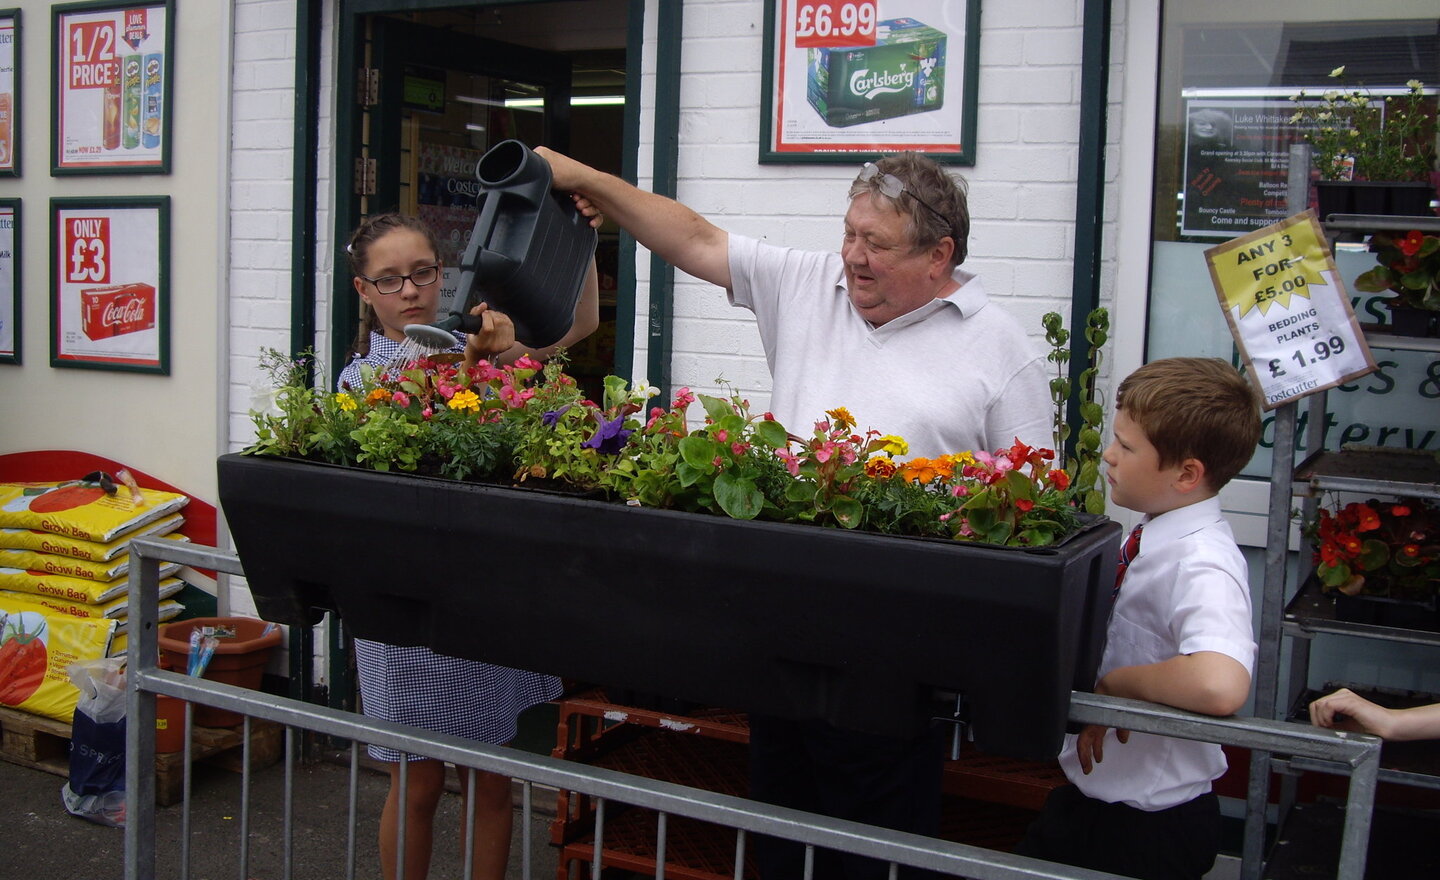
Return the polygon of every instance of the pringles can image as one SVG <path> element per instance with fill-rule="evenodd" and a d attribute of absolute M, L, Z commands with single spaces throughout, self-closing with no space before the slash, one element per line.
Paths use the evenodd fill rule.
<path fill-rule="evenodd" d="M 142 143 L 147 148 L 159 147 L 163 112 L 162 90 L 163 54 L 145 54 L 143 63 L 142 122 Z"/>
<path fill-rule="evenodd" d="M 129 283 L 81 290 L 82 330 L 89 339 L 95 341 L 153 328 L 156 323 L 156 291 L 153 286 L 143 283 Z"/>
<path fill-rule="evenodd" d="M 127 150 L 140 146 L 142 61 L 142 57 L 138 55 L 124 56 L 122 68 L 123 106 L 123 145 Z"/>
<path fill-rule="evenodd" d="M 105 87 L 103 93 L 102 147 L 106 150 L 119 149 L 121 140 L 122 91 L 121 75 L 118 70 Z"/>
<path fill-rule="evenodd" d="M 842 127 L 941 109 L 944 101 L 944 81 L 947 34 L 911 18 L 896 18 L 878 24 L 876 45 L 862 48 L 810 48 L 807 62 L 807 95 L 809 103 L 829 127 Z"/>

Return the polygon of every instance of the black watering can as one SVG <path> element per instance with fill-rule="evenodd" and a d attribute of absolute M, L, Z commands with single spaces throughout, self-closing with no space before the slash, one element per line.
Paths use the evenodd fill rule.
<path fill-rule="evenodd" d="M 454 344 L 452 329 L 472 333 L 480 329 L 479 319 L 467 313 L 481 302 L 511 318 L 518 342 L 537 349 L 557 343 L 570 329 L 598 235 L 568 197 L 551 191 L 552 174 L 548 164 L 521 142 L 511 139 L 493 146 L 478 161 L 475 172 L 480 184 L 479 213 L 463 255 L 457 298 L 464 305 L 434 325 L 414 324 L 404 327 L 408 339 L 431 348 L 444 349 Z"/>

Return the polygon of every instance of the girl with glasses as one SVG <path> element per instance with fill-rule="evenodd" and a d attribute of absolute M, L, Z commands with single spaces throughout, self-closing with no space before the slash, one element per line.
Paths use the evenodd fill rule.
<path fill-rule="evenodd" d="M 368 716 L 492 744 L 507 744 L 516 734 L 517 716 L 527 708 L 560 696 L 561 682 L 555 677 L 437 654 L 425 647 L 402 647 L 356 638 L 354 648 L 363 708 Z M 337 385 L 340 389 L 360 387 L 360 365 L 368 363 L 380 368 L 390 363 L 405 342 L 404 325 L 435 322 L 443 269 L 434 236 L 422 220 L 390 212 L 370 217 L 356 230 L 347 246 L 355 290 L 362 300 L 362 326 Z M 381 816 L 379 847 L 383 877 L 395 878 L 401 814 L 405 813 L 404 878 L 422 880 L 427 876 L 433 845 L 435 815 L 445 786 L 445 763 L 415 755 L 408 756 L 405 796 L 402 804 L 399 780 L 401 752 L 370 745 L 370 757 L 389 763 L 391 784 Z M 457 768 L 463 797 L 474 798 L 473 876 L 479 880 L 503 880 L 507 867 L 513 817 L 509 777 Z M 458 332 L 451 352 L 464 352 L 467 368 L 483 357 L 505 364 L 526 353 L 542 358 L 589 335 L 598 324 L 598 278 L 592 261 L 571 331 L 557 345 L 534 352 L 516 344 L 511 319 L 480 304 L 470 313 L 484 316 L 481 332 L 467 336 Z M 459 844 L 463 856 L 466 834 L 462 806 Z"/>

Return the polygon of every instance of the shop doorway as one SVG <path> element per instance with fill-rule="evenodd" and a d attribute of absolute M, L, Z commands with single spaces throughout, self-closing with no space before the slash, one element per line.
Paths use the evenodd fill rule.
<path fill-rule="evenodd" d="M 459 262 L 477 213 L 475 163 L 488 148 L 513 137 L 531 146 L 548 145 L 617 175 L 633 146 L 627 142 L 625 108 L 627 0 L 585 3 L 587 16 L 574 16 L 574 1 L 376 13 L 350 16 L 350 40 L 342 39 L 342 54 L 356 59 L 353 84 L 341 75 L 337 107 L 341 136 L 337 158 L 337 180 L 353 179 L 354 187 L 339 187 L 335 239 L 341 244 L 366 214 L 395 210 L 423 218 L 437 234 L 446 266 L 446 293 L 455 295 Z M 604 376 L 616 371 L 615 349 L 619 268 L 619 230 L 602 230 L 597 251 L 602 291 L 600 329 L 570 351 L 569 371 L 598 397 Z M 358 306 L 343 259 L 343 248 L 338 245 L 331 327 L 331 363 L 341 364 L 358 325 Z M 586 22 L 604 23 L 603 31 L 586 30 Z"/>

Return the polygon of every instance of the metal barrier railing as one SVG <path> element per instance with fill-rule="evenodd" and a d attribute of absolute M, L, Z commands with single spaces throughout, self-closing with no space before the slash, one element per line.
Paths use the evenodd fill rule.
<path fill-rule="evenodd" d="M 187 701 L 180 863 L 181 877 L 188 877 L 191 702 L 231 710 L 245 715 L 240 815 L 241 846 L 237 876 L 247 878 L 251 717 L 285 725 L 284 849 L 285 877 L 290 877 L 292 778 L 297 729 L 351 740 L 350 837 L 346 877 L 354 877 L 355 792 L 359 742 L 385 746 L 519 779 L 526 821 L 522 823 L 522 876 L 530 878 L 530 816 L 533 784 L 590 795 L 597 805 L 592 878 L 600 877 L 606 802 L 629 804 L 658 812 L 656 878 L 664 874 L 667 816 L 681 816 L 736 829 L 736 878 L 742 874 L 747 836 L 756 833 L 797 841 L 809 847 L 845 851 L 891 863 L 891 876 L 902 865 L 981 880 L 1104 880 L 1112 875 L 817 815 L 498 746 L 492 746 L 158 669 L 158 566 L 162 560 L 241 576 L 244 570 L 235 554 L 187 544 L 138 539 L 131 546 L 127 751 L 126 880 L 156 877 L 155 696 L 162 693 Z M 1351 780 L 1339 879 L 1358 880 L 1363 876 L 1370 809 L 1374 798 L 1380 741 L 1373 737 L 1342 734 L 1285 722 L 1194 715 L 1158 705 L 1076 692 L 1072 697 L 1071 720 L 1321 759 L 1348 768 Z"/>

